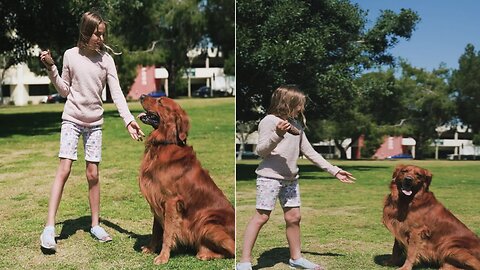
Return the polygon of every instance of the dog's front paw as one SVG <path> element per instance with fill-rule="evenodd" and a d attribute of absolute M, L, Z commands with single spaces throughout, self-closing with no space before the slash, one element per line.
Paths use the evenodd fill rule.
<path fill-rule="evenodd" d="M 169 260 L 169 256 L 166 256 L 165 254 L 161 254 L 156 257 L 155 256 L 154 263 L 156 265 L 158 265 L 167 263 Z"/>
<path fill-rule="evenodd" d="M 210 253 L 197 253 L 196 258 L 197 256 L 197 259 L 204 261 L 216 259 L 221 259 L 225 257 L 223 255 L 212 252 Z"/>

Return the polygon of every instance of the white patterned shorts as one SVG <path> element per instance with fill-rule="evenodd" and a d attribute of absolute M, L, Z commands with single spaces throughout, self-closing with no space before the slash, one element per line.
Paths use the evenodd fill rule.
<path fill-rule="evenodd" d="M 273 210 L 275 207 L 276 199 L 278 196 L 280 204 L 282 208 L 291 207 L 300 207 L 301 203 L 300 198 L 300 193 L 298 180 L 282 180 L 263 177 L 258 176 L 256 183 L 257 192 L 256 195 L 256 209 L 267 210 Z"/>
<path fill-rule="evenodd" d="M 77 160 L 77 149 L 79 137 L 82 135 L 85 154 L 85 160 L 91 162 L 101 162 L 102 134 L 102 126 L 98 126 L 86 127 L 79 125 L 69 121 L 62 121 L 60 144 L 59 158 L 65 158 L 73 160 Z"/>

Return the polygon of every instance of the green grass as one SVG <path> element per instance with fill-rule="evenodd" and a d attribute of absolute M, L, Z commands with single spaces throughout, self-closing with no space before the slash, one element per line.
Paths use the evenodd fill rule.
<path fill-rule="evenodd" d="M 102 157 L 100 168 L 101 198 L 101 216 L 103 224 L 115 240 L 109 243 L 99 243 L 93 240 L 89 234 L 90 216 L 88 201 L 88 187 L 85 177 L 85 166 L 83 148 L 80 143 L 78 161 L 74 163 L 72 172 L 66 185 L 57 217 L 58 251 L 55 255 L 42 254 L 39 244 L 39 237 L 45 222 L 50 189 L 58 163 L 59 134 L 63 104 L 44 104 L 24 107 L 0 107 L 0 224 L 0 269 L 233 269 L 234 259 L 227 259 L 204 262 L 197 260 L 193 252 L 182 250 L 173 253 L 168 265 L 153 266 L 154 255 L 141 254 L 140 247 L 148 243 L 151 234 L 152 218 L 148 204 L 139 191 L 137 177 L 144 149 L 143 143 L 133 141 L 128 134 L 114 104 L 105 104 L 105 118 Z M 192 123 L 188 143 L 194 147 L 198 158 L 230 200 L 234 203 L 234 98 L 183 100 L 178 101 L 188 113 Z M 130 103 L 129 107 L 135 116 L 142 110 L 138 103 Z M 147 134 L 151 131 L 151 127 L 141 124 L 143 131 Z"/>
<path fill-rule="evenodd" d="M 478 210 L 480 186 L 479 161 L 344 161 L 331 160 L 331 162 L 354 174 L 358 182 L 351 185 L 343 184 L 311 164 L 308 160 L 300 160 L 300 185 L 302 204 L 302 220 L 301 224 L 302 234 L 302 251 L 305 257 L 322 264 L 329 270 L 351 270 L 396 269 L 392 267 L 385 267 L 380 264 L 392 253 L 393 237 L 381 222 L 384 196 L 389 192 L 388 185 L 391 179 L 393 170 L 398 163 L 413 164 L 429 169 L 434 174 L 431 189 L 437 198 L 463 222 L 478 235 L 480 234 L 480 215 Z M 285 225 L 280 207 L 278 203 L 268 223 L 261 230 L 253 251 L 254 269 L 287 269 L 286 261 L 290 258 L 285 235 Z M 237 230 L 237 256 L 241 255 L 245 226 L 255 210 L 255 169 L 259 161 L 243 161 L 237 164 L 236 172 Z M 435 269 L 425 266 L 414 269 Z"/>

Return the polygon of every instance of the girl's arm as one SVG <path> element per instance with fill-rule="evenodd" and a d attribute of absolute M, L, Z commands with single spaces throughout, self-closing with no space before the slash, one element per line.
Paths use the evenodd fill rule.
<path fill-rule="evenodd" d="M 63 63 L 62 76 L 60 77 L 58 70 L 51 57 L 50 52 L 51 51 L 41 52 L 41 59 L 45 66 L 47 67 L 48 75 L 51 81 L 59 94 L 63 97 L 67 97 L 70 92 L 71 79 L 69 66 L 69 62 L 68 57 L 66 51 L 63 58 Z"/>
<path fill-rule="evenodd" d="M 302 136 L 301 142 L 300 149 L 303 154 L 313 163 L 319 167 L 326 171 L 339 180 L 344 183 L 354 183 L 355 179 L 352 174 L 348 172 L 343 170 L 338 167 L 331 164 L 326 160 L 316 151 L 314 149 L 311 144 L 308 140 L 304 132 L 300 135 Z"/>
<path fill-rule="evenodd" d="M 258 143 L 256 149 L 257 154 L 263 158 L 271 154 L 271 153 L 282 139 L 285 132 L 279 131 L 281 132 L 277 133 L 277 125 L 275 122 L 273 117 L 267 116 L 260 122 L 258 130 L 259 134 L 259 138 Z M 284 128 L 281 123 L 278 123 L 278 125 L 282 126 L 278 128 Z"/>
<path fill-rule="evenodd" d="M 302 134 L 300 149 L 301 153 L 306 157 L 314 164 L 334 176 L 341 170 L 340 168 L 331 164 L 326 160 L 316 151 L 314 149 L 311 144 L 308 140 L 305 134 L 305 132 L 301 132 Z"/>
<path fill-rule="evenodd" d="M 108 55 L 109 60 L 107 66 L 107 82 L 111 93 L 112 99 L 115 104 L 120 115 L 124 122 L 127 128 L 131 122 L 134 121 L 134 117 L 131 113 L 128 107 L 127 103 L 120 86 L 118 78 L 117 72 L 113 58 Z"/>

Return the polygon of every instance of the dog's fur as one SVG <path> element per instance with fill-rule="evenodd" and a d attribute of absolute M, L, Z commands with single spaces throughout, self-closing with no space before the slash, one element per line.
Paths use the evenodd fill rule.
<path fill-rule="evenodd" d="M 147 137 L 145 151 L 140 171 L 139 184 L 142 193 L 150 205 L 154 218 L 151 241 L 148 246 L 141 248 L 146 253 L 155 252 L 157 246 L 161 245 L 161 252 L 154 260 L 154 264 L 163 264 L 168 262 L 171 250 L 178 245 L 192 247 L 196 250 L 198 259 L 207 260 L 234 256 L 235 213 L 232 205 L 211 178 L 207 171 L 202 168 L 192 148 L 186 144 L 187 135 L 190 126 L 188 117 L 184 110 L 172 99 L 164 97 L 156 99 L 144 95 L 141 99 L 142 106 L 147 112 L 138 116 L 143 122 L 150 125 L 156 129 Z"/>
<path fill-rule="evenodd" d="M 393 265 L 402 265 L 403 258 L 406 258 L 401 270 L 410 270 L 416 264 L 422 262 L 437 264 L 443 269 L 461 269 L 480 270 L 480 239 L 471 231 L 436 199 L 433 193 L 428 190 L 432 179 L 431 171 L 412 165 L 398 165 L 394 171 L 390 187 L 391 192 L 385 199 L 383 214 L 383 223 L 395 237 L 392 256 L 386 264 Z"/>

